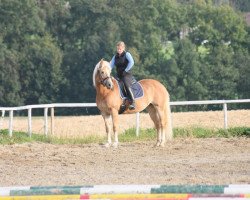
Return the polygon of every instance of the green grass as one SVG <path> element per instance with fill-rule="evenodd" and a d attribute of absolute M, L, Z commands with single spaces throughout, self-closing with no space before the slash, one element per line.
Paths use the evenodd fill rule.
<path fill-rule="evenodd" d="M 12 137 L 9 137 L 8 132 L 8 130 L 0 130 L 0 144 L 13 144 L 18 143 L 37 142 L 45 143 L 58 144 L 83 144 L 94 143 L 98 142 L 98 143 L 102 142 L 104 138 L 97 136 L 90 136 L 82 138 L 62 138 L 50 136 L 46 136 L 41 134 L 32 134 L 32 136 L 30 138 L 27 133 L 22 132 L 18 132 L 14 131 Z"/>
<path fill-rule="evenodd" d="M 106 141 L 106 137 L 96 136 L 87 136 L 83 138 L 61 138 L 50 136 L 46 136 L 39 134 L 32 134 L 32 138 L 28 136 L 27 133 L 21 132 L 13 132 L 13 136 L 9 138 L 8 130 L 0 130 L 0 144 L 6 144 L 25 143 L 36 142 L 58 144 L 81 144 L 98 143 L 102 143 Z M 199 127 L 194 127 L 190 128 L 174 128 L 174 138 L 204 138 L 221 137 L 225 138 L 234 137 L 250 137 L 250 127 L 239 127 L 231 128 L 227 130 L 221 129 L 207 129 Z M 134 128 L 126 130 L 123 134 L 120 134 L 119 139 L 120 142 L 126 142 L 147 141 L 151 141 L 156 139 L 156 131 L 153 129 L 140 130 L 140 133 L 138 137 L 136 137 L 135 130 Z"/>
<path fill-rule="evenodd" d="M 139 136 L 137 138 L 136 134 L 136 130 L 135 128 L 131 128 L 131 129 L 126 130 L 124 133 L 119 136 L 119 141 L 122 142 L 129 142 L 142 141 L 146 141 L 155 140 L 156 138 L 156 133 L 155 129 L 148 129 L 140 130 Z"/>
<path fill-rule="evenodd" d="M 246 137 L 250 137 L 250 128 L 248 127 L 240 127 L 230 128 L 226 130 L 224 129 L 207 129 L 199 127 L 194 127 L 190 128 L 178 128 L 174 130 L 174 136 L 177 137 L 184 137 L 203 138 L 221 137 L 225 138 L 234 137 L 239 137 L 243 136 Z"/>

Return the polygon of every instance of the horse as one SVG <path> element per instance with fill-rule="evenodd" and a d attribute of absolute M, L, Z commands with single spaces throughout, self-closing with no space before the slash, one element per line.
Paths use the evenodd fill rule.
<path fill-rule="evenodd" d="M 120 96 L 118 84 L 115 78 L 111 76 L 111 68 L 110 63 L 102 59 L 96 64 L 93 73 L 93 84 L 96 90 L 96 102 L 98 109 L 99 109 L 104 120 L 106 130 L 107 138 L 107 143 L 105 144 L 106 148 L 111 146 L 116 147 L 118 146 L 118 117 L 120 108 L 123 103 L 123 100 Z M 171 140 L 173 136 L 171 118 L 170 102 L 170 98 L 169 94 L 167 90 L 159 81 L 152 79 L 143 79 L 138 81 L 141 85 L 143 89 L 144 93 L 143 97 L 135 100 L 135 110 L 130 110 L 128 109 L 124 111 L 124 114 L 130 114 L 139 112 L 145 109 L 147 110 L 154 124 L 157 131 L 157 141 L 156 146 L 164 147 L 166 140 Z M 111 137 L 111 129 L 110 124 L 112 118 L 113 131 L 114 135 L 114 141 L 112 145 Z"/>

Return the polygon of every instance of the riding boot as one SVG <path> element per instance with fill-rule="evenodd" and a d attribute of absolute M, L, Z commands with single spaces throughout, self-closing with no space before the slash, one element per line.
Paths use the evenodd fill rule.
<path fill-rule="evenodd" d="M 134 110 L 135 108 L 135 100 L 134 95 L 131 88 L 129 87 L 128 86 L 128 90 L 127 90 L 131 100 L 131 103 L 128 108 L 130 109 L 128 110 Z"/>

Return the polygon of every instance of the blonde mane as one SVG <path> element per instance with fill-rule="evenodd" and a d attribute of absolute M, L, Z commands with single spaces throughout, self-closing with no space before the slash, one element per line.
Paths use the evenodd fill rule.
<path fill-rule="evenodd" d="M 96 87 L 95 81 L 95 77 L 97 72 L 97 70 L 100 64 L 100 62 L 98 62 L 95 67 L 93 73 L 92 82 L 93 80 L 93 86 Z"/>

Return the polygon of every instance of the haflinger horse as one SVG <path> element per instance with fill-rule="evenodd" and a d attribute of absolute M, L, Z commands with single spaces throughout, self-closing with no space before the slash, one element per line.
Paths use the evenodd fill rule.
<path fill-rule="evenodd" d="M 100 111 L 105 123 L 107 138 L 107 143 L 105 144 L 106 148 L 111 146 L 116 147 L 118 146 L 118 118 L 120 106 L 123 104 L 123 99 L 120 97 L 118 84 L 116 80 L 111 75 L 111 70 L 110 63 L 102 59 L 103 60 L 99 61 L 95 67 L 93 74 L 93 84 L 96 89 L 96 100 L 97 106 Z M 129 114 L 139 112 L 145 109 L 148 111 L 157 131 L 157 142 L 156 146 L 164 146 L 166 139 L 171 140 L 173 136 L 172 129 L 171 119 L 170 100 L 169 94 L 164 86 L 159 82 L 155 80 L 151 79 L 144 79 L 139 81 L 143 89 L 144 93 L 143 97 L 135 100 L 135 110 L 130 110 L 128 109 L 123 112 Z M 112 145 L 111 136 L 111 117 L 112 119 L 113 128 L 114 136 L 114 142 Z"/>

